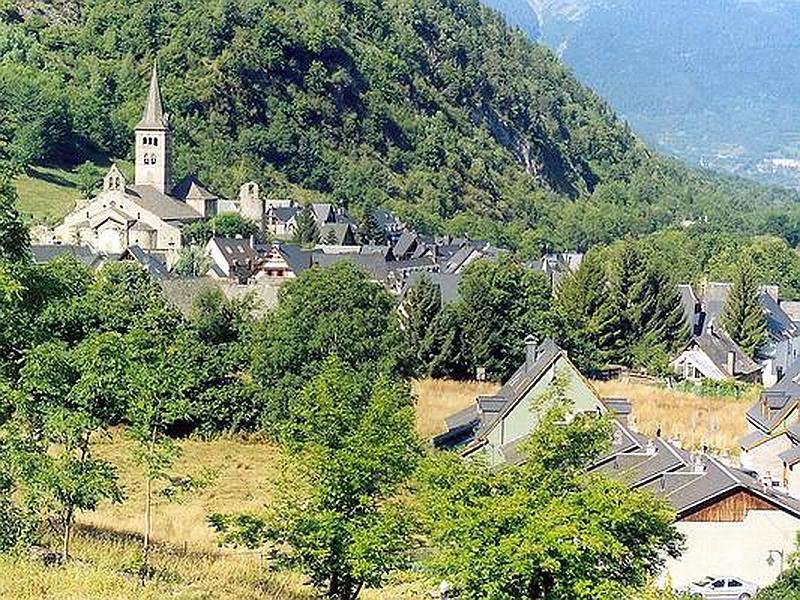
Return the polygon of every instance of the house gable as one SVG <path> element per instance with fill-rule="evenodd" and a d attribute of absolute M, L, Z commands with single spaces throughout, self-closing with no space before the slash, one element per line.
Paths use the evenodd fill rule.
<path fill-rule="evenodd" d="M 776 511 L 780 509 L 764 499 L 758 496 L 749 490 L 740 488 L 731 490 L 723 496 L 717 497 L 708 502 L 693 508 L 685 514 L 679 515 L 678 522 L 743 522 L 750 510 L 761 510 Z"/>
<path fill-rule="evenodd" d="M 566 381 L 565 396 L 571 401 L 571 414 L 588 413 L 603 414 L 606 410 L 599 397 L 588 382 L 573 365 L 564 352 L 559 352 L 527 390 L 501 412 L 494 423 L 488 427 L 481 437 L 485 442 L 479 446 L 487 456 L 490 464 L 494 465 L 506 462 L 502 448 L 529 435 L 538 426 L 541 416 L 551 407 L 541 405 L 541 398 L 549 388 L 557 376 L 564 377 Z"/>

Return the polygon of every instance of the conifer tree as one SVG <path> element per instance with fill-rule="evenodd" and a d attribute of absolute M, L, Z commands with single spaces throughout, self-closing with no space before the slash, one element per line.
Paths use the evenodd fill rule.
<path fill-rule="evenodd" d="M 329 245 L 336 245 L 337 240 L 336 239 L 336 235 L 333 229 L 329 229 L 326 234 L 324 240 L 324 244 Z"/>
<path fill-rule="evenodd" d="M 598 369 L 602 364 L 600 338 L 602 331 L 601 326 L 604 306 L 609 292 L 608 288 L 605 264 L 598 253 L 589 253 L 584 259 L 579 269 L 565 278 L 555 291 L 555 295 L 560 321 L 563 325 L 560 343 L 569 351 L 571 359 L 583 370 Z"/>
<path fill-rule="evenodd" d="M 383 245 L 387 242 L 385 233 L 378 224 L 374 212 L 371 208 L 367 208 L 364 213 L 364 217 L 359 225 L 358 233 L 359 239 L 361 244 L 368 244 Z"/>
<path fill-rule="evenodd" d="M 415 370 L 423 369 L 428 361 L 426 348 L 428 339 L 432 332 L 431 327 L 442 307 L 440 288 L 427 276 L 423 276 L 419 282 L 409 290 L 402 305 L 401 316 L 402 326 L 409 352 L 415 363 Z"/>
<path fill-rule="evenodd" d="M 319 240 L 320 234 L 312 206 L 309 204 L 302 209 L 297 218 L 296 228 L 294 234 L 294 241 L 301 244 L 316 244 Z"/>
<path fill-rule="evenodd" d="M 766 338 L 766 323 L 763 311 L 759 302 L 759 294 L 757 274 L 754 266 L 750 258 L 741 262 L 734 276 L 729 295 L 721 316 L 721 323 L 725 330 L 736 343 L 751 357 L 755 357 Z"/>

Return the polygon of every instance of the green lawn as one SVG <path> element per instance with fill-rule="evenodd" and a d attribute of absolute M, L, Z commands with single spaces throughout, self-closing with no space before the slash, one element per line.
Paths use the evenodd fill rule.
<path fill-rule="evenodd" d="M 17 178 L 16 184 L 18 196 L 18 209 L 36 223 L 44 223 L 52 225 L 60 221 L 68 212 L 72 210 L 80 196 L 76 183 L 76 174 L 68 170 L 55 167 L 41 167 L 37 166 L 29 169 L 23 174 Z"/>
<path fill-rule="evenodd" d="M 54 165 L 46 166 L 32 166 L 16 179 L 16 184 L 19 210 L 34 223 L 43 223 L 51 226 L 60 222 L 74 207 L 80 196 L 80 192 L 77 186 L 78 177 L 74 168 Z M 124 161 L 117 161 L 118 166 L 122 169 L 124 173 L 132 172 L 132 165 Z M 104 171 L 110 166 L 110 162 L 103 158 L 99 158 L 94 162 Z"/>

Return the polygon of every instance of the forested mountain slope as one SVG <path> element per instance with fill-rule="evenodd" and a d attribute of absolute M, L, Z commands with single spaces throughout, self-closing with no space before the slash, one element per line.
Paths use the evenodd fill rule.
<path fill-rule="evenodd" d="M 581 79 L 610 102 L 654 148 L 676 155 L 693 165 L 701 164 L 775 183 L 800 186 L 800 159 L 797 62 L 800 57 L 800 2 L 793 0 L 558 0 L 485 0 L 531 36 L 553 48 Z"/>
<path fill-rule="evenodd" d="M 0 11 L 0 124 L 11 154 L 23 165 L 80 160 L 97 151 L 117 158 L 130 155 L 131 130 L 141 110 L 149 66 L 158 59 L 164 97 L 172 116 L 177 174 L 193 171 L 222 194 L 233 196 L 239 183 L 254 177 L 275 195 L 309 190 L 356 209 L 367 204 L 391 205 L 420 228 L 486 235 L 533 251 L 543 247 L 582 247 L 691 220 L 744 233 L 778 229 L 789 238 L 797 221 L 783 216 L 793 197 L 733 180 L 718 180 L 651 155 L 604 102 L 576 80 L 547 49 L 533 43 L 475 0 L 80 0 L 58 3 L 2 0 Z"/>

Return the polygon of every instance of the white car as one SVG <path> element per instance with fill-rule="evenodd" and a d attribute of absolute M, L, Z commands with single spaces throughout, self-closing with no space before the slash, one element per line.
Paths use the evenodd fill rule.
<path fill-rule="evenodd" d="M 680 591 L 695 595 L 701 596 L 704 600 L 752 600 L 758 591 L 758 586 L 752 583 L 737 577 L 721 576 L 707 576 Z"/>

